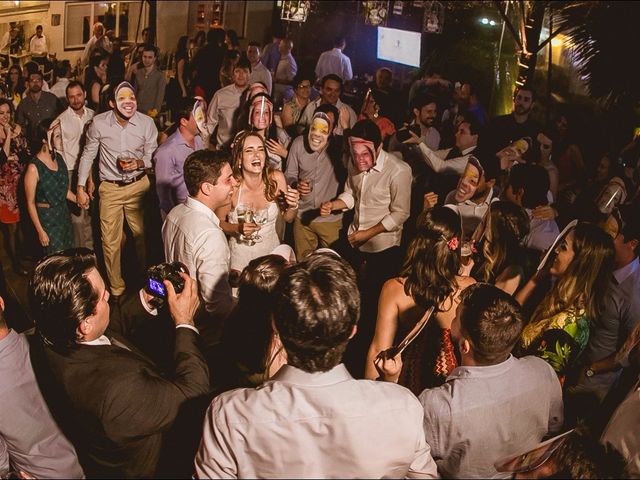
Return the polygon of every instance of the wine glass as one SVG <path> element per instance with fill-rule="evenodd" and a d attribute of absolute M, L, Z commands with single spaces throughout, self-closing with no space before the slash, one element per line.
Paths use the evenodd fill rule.
<path fill-rule="evenodd" d="M 262 208 L 264 209 L 259 209 L 254 212 L 253 218 L 256 224 L 261 226 L 267 223 L 268 219 L 268 208 Z M 262 241 L 263 239 L 257 231 L 252 235 L 252 239 L 257 243 Z"/>
<path fill-rule="evenodd" d="M 253 209 L 251 205 L 243 204 L 238 204 L 236 208 L 236 214 L 238 221 L 240 225 L 247 222 L 249 223 L 253 222 L 253 215 L 254 217 Z M 250 246 L 254 243 L 251 234 L 250 236 L 246 236 L 241 233 L 239 238 L 241 242 L 248 243 Z"/>

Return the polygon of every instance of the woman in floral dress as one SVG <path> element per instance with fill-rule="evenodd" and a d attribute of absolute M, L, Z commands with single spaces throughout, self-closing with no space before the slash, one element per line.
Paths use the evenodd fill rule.
<path fill-rule="evenodd" d="M 17 253 L 18 236 L 19 232 L 20 213 L 18 205 L 18 188 L 22 174 L 30 156 L 28 145 L 19 125 L 14 125 L 13 121 L 14 109 L 12 101 L 7 99 L 0 99 L 0 223 L 3 233 L 5 250 L 12 262 L 12 267 L 16 273 L 27 275 L 26 271 L 20 264 Z"/>
<path fill-rule="evenodd" d="M 556 249 L 556 256 L 548 272 L 558 280 L 534 312 L 530 322 L 523 331 L 519 353 L 523 355 L 535 355 L 547 361 L 555 370 L 563 384 L 567 375 L 573 372 L 578 358 L 586 346 L 589 336 L 590 324 L 600 313 L 603 296 L 613 269 L 614 251 L 612 237 L 594 224 L 580 223 L 569 232 Z M 522 305 L 537 287 L 546 268 L 534 275 L 516 297 Z"/>

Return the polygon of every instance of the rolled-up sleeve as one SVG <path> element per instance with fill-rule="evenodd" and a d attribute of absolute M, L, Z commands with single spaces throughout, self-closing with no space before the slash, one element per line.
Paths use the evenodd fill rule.
<path fill-rule="evenodd" d="M 345 204 L 348 210 L 353 209 L 355 204 L 355 200 L 353 192 L 352 180 L 352 176 L 350 176 L 345 185 L 345 189 L 337 198 L 338 200 L 342 200 Z"/>
<path fill-rule="evenodd" d="M 410 167 L 403 165 L 390 183 L 390 189 L 391 201 L 389 207 L 389 213 L 382 218 L 381 222 L 386 231 L 393 231 L 401 228 L 404 223 L 408 218 L 410 213 L 411 189 L 412 178 Z"/>

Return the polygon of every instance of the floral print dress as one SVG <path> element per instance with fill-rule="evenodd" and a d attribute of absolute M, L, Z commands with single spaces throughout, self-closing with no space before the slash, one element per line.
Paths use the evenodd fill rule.
<path fill-rule="evenodd" d="M 561 312 L 547 319 L 527 325 L 522 333 L 522 350 L 525 355 L 535 355 L 549 363 L 563 382 L 567 374 L 575 367 L 578 358 L 586 346 L 589 336 L 589 320 L 583 309 L 571 309 Z"/>
<path fill-rule="evenodd" d="M 0 223 L 13 224 L 19 222 L 20 218 L 20 214 L 18 204 L 18 186 L 26 165 L 30 156 L 29 150 L 25 136 L 21 132 L 11 138 L 10 155 L 14 155 L 18 157 L 18 161 L 11 161 L 6 159 L 0 165 Z M 0 147 L 4 144 L 4 139 L 0 141 Z"/>

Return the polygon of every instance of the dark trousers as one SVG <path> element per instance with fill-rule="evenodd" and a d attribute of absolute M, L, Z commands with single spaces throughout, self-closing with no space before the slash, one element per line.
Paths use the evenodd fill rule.
<path fill-rule="evenodd" d="M 340 253 L 351 263 L 356 271 L 361 294 L 361 313 L 356 336 L 351 340 L 345 354 L 344 361 L 354 378 L 362 378 L 364 374 L 364 367 L 369 346 L 374 337 L 378 306 L 378 301 L 383 284 L 391 278 L 397 276 L 402 266 L 402 258 L 400 246 L 395 246 L 379 252 L 373 253 L 361 252 L 360 250 L 349 247 L 346 251 L 341 249 Z"/>

